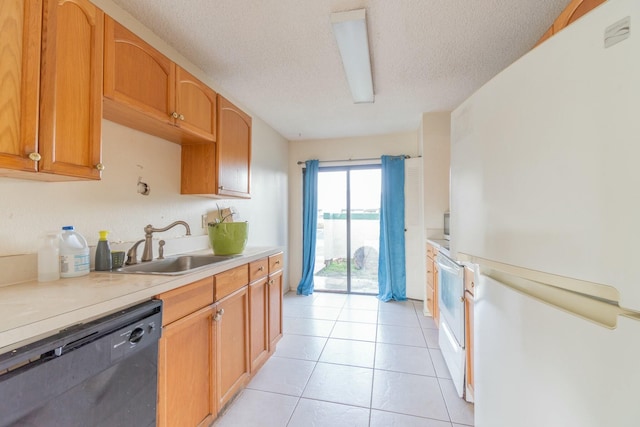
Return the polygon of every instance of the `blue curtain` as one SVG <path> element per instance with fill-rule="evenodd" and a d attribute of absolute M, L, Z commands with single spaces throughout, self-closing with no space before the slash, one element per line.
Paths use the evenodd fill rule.
<path fill-rule="evenodd" d="M 406 287 L 404 217 L 404 156 L 382 156 L 382 166 L 381 170 L 382 180 L 381 192 L 379 262 L 378 270 L 379 290 L 378 298 L 382 301 L 394 300 L 399 301 L 406 300 Z"/>
<path fill-rule="evenodd" d="M 318 200 L 317 202 L 317 188 L 319 160 L 310 160 L 305 162 L 306 170 L 304 174 L 303 197 L 303 267 L 302 276 L 297 288 L 297 295 L 309 295 L 313 293 L 314 288 L 314 284 L 313 280 L 314 276 L 316 239 Z"/>

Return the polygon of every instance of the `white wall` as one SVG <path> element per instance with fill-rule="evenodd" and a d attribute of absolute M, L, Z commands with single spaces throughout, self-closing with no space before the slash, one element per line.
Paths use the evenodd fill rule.
<path fill-rule="evenodd" d="M 302 171 L 303 165 L 298 165 L 297 162 L 314 159 L 323 160 L 334 160 L 372 158 L 378 158 L 383 155 L 403 155 L 417 156 L 419 152 L 417 132 L 409 132 L 385 135 L 332 139 L 289 142 L 289 270 L 290 276 L 289 283 L 290 289 L 295 290 L 301 277 L 302 269 L 302 196 L 303 192 Z"/>
<path fill-rule="evenodd" d="M 63 225 L 72 225 L 88 239 L 90 245 L 96 245 L 99 229 L 111 230 L 110 240 L 131 242 L 144 237 L 143 229 L 146 224 L 162 227 L 177 219 L 187 220 L 194 236 L 207 234 L 201 226 L 201 215 L 216 208 L 216 204 L 236 207 L 242 219 L 250 222 L 249 246 L 287 246 L 287 176 L 286 163 L 288 142 L 260 120 L 254 117 L 253 126 L 253 156 L 251 178 L 252 198 L 248 200 L 217 200 L 194 196 L 180 195 L 180 145 L 127 128 L 109 121 L 103 120 L 103 161 L 106 166 L 102 181 L 56 182 L 45 182 L 0 178 L 0 256 L 35 253 L 39 237 L 45 230 L 58 230 Z M 150 185 L 151 191 L 147 197 L 136 192 L 138 177 Z M 163 239 L 185 235 L 182 226 L 157 235 Z"/>
<path fill-rule="evenodd" d="M 424 180 L 424 210 L 426 234 L 427 238 L 442 239 L 443 225 L 443 213 L 449 210 L 450 152 L 451 116 L 449 112 L 423 113 L 421 130 Z"/>
<path fill-rule="evenodd" d="M 0 177 L 0 283 L 10 283 L 12 274 L 18 281 L 35 277 L 35 257 L 39 236 L 46 230 L 57 230 L 64 225 L 72 225 L 88 239 L 90 245 L 96 245 L 99 229 L 111 230 L 110 240 L 127 242 L 124 246 L 144 237 L 143 228 L 147 223 L 161 228 L 178 219 L 187 220 L 195 237 L 187 239 L 198 245 L 207 243 L 206 230 L 201 227 L 201 215 L 216 208 L 216 204 L 236 207 L 242 219 L 250 222 L 249 246 L 287 246 L 288 142 L 258 117 L 253 114 L 251 188 L 252 199 L 248 200 L 217 200 L 193 196 L 180 195 L 180 145 L 103 120 L 103 162 L 106 167 L 101 181 L 56 182 L 52 183 L 4 178 Z M 153 39 L 155 47 L 207 82 L 206 76 L 167 45 L 108 0 L 96 0 L 96 4 L 131 27 L 144 38 Z M 136 192 L 138 176 L 151 186 L 150 196 L 142 196 Z M 159 238 L 170 238 L 184 235 L 183 227 L 177 227 L 167 232 L 158 234 Z M 23 260 L 13 255 L 32 254 Z M 212 88 L 222 92 L 209 81 Z M 168 254 L 172 246 L 167 242 Z"/>

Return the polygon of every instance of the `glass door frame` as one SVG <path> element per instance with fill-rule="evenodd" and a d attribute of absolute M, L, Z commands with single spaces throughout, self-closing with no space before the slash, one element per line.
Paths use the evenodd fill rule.
<path fill-rule="evenodd" d="M 344 165 L 338 166 L 320 166 L 318 172 L 318 173 L 335 171 L 338 172 L 342 171 L 346 172 L 346 244 L 347 266 L 347 271 L 346 278 L 347 284 L 346 291 L 321 289 L 314 289 L 314 292 L 325 293 L 353 294 L 356 295 L 376 295 L 376 293 L 360 292 L 353 292 L 351 289 L 351 207 L 351 170 L 366 170 L 377 169 L 381 170 L 381 163 L 375 164 Z"/>

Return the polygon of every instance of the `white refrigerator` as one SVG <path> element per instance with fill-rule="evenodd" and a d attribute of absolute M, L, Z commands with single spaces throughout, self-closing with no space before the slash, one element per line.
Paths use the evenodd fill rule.
<path fill-rule="evenodd" d="M 640 426 L 640 0 L 609 0 L 515 62 L 460 105 L 452 114 L 451 173 L 451 255 L 478 265 L 480 274 L 475 293 L 475 414 L 477 427 L 563 427 Z"/>

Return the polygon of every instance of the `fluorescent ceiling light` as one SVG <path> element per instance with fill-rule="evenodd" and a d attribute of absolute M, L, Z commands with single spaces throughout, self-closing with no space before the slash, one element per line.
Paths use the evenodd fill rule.
<path fill-rule="evenodd" d="M 348 83 L 355 103 L 374 103 L 374 97 L 366 22 L 365 8 L 351 11 L 332 13 L 331 18 L 333 30 L 340 52 Z"/>

